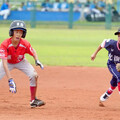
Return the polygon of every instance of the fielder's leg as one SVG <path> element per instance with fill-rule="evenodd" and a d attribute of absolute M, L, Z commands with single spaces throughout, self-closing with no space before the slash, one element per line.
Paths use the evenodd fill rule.
<path fill-rule="evenodd" d="M 117 85 L 117 79 L 113 76 L 111 81 L 110 82 L 111 86 L 110 87 L 100 98 L 99 106 L 104 107 L 103 101 L 104 102 L 105 101 L 110 97 Z"/>
<path fill-rule="evenodd" d="M 113 77 L 110 83 L 111 83 L 111 88 L 108 89 L 100 98 L 100 104 L 99 105 L 101 106 L 104 104 L 102 102 L 106 101 L 110 96 L 115 88 L 118 86 L 119 94 L 120 92 L 120 84 L 119 86 L 120 80 L 120 74 L 116 69 L 116 65 L 114 64 L 108 64 L 108 68 L 111 73 L 113 76 Z M 102 105 L 101 105 L 101 104 L 102 104 Z"/>

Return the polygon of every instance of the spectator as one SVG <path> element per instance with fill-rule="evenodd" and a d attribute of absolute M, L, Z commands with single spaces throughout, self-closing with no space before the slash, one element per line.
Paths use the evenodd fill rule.
<path fill-rule="evenodd" d="M 20 8 L 19 6 L 18 10 L 21 11 L 27 10 L 27 7 L 24 2 L 22 2 Z"/>
<path fill-rule="evenodd" d="M 120 16 L 118 12 L 114 6 L 112 6 L 112 21 L 119 21 L 120 20 Z"/>
<path fill-rule="evenodd" d="M 87 7 L 84 11 L 84 15 L 87 21 L 105 21 L 105 13 L 104 12 L 99 10 L 97 5 L 96 0 L 93 1 L 93 3 L 92 1 L 90 5 L 88 10 Z"/>
<path fill-rule="evenodd" d="M 100 14 L 100 10 L 97 9 L 97 7 L 96 0 L 94 0 L 90 5 L 90 7 L 89 7 L 92 13 L 96 14 Z"/>
<path fill-rule="evenodd" d="M 8 17 L 10 13 L 10 9 L 9 2 L 8 0 L 5 0 L 1 6 L 0 13 L 1 16 L 3 16 L 3 18 L 5 21 Z"/>
<path fill-rule="evenodd" d="M 52 4 L 48 1 L 50 0 L 45 0 L 41 5 L 42 8 L 41 11 L 50 11 L 52 7 Z"/>
<path fill-rule="evenodd" d="M 98 7 L 101 8 L 105 8 L 106 6 L 106 2 L 105 4 L 104 0 L 99 0 L 97 4 Z"/>
<path fill-rule="evenodd" d="M 88 14 L 91 14 L 90 8 L 90 4 L 91 4 L 90 0 L 87 0 L 87 2 L 85 4 L 84 10 L 83 10 L 85 18 Z"/>
<path fill-rule="evenodd" d="M 68 11 L 69 9 L 69 5 L 67 1 L 68 0 L 64 0 L 64 1 L 60 3 L 60 10 L 63 11 Z"/>
<path fill-rule="evenodd" d="M 90 0 L 87 0 L 86 4 L 85 2 L 85 7 L 89 7 L 91 3 Z"/>
<path fill-rule="evenodd" d="M 55 11 L 59 11 L 60 9 L 60 4 L 59 0 L 57 0 L 53 3 L 52 10 Z"/>
<path fill-rule="evenodd" d="M 81 10 L 82 5 L 79 0 L 77 0 L 74 5 L 74 11 L 80 12 Z"/>
<path fill-rule="evenodd" d="M 105 14 L 106 8 L 105 10 L 106 4 L 104 1 L 105 0 L 99 0 L 97 4 L 98 8 L 101 12 Z"/>
<path fill-rule="evenodd" d="M 34 7 L 31 1 L 28 1 L 26 6 L 28 11 L 33 10 Z"/>
<path fill-rule="evenodd" d="M 120 15 L 120 0 L 117 0 L 117 4 L 116 9 L 117 7 L 117 11 Z"/>

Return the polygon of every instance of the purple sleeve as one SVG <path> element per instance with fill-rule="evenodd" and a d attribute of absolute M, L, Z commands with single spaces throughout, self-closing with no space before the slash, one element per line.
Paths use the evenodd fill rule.
<path fill-rule="evenodd" d="M 101 42 L 101 47 L 104 48 L 106 48 L 110 46 L 111 44 L 111 39 L 104 39 L 102 43 Z"/>

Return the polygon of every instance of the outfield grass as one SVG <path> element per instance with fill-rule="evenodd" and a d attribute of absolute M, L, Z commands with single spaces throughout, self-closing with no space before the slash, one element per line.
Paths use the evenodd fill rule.
<path fill-rule="evenodd" d="M 91 54 L 95 51 L 99 44 L 106 38 L 110 38 L 117 39 L 117 36 L 114 36 L 114 34 L 115 30 L 94 29 L 71 29 L 73 30 L 67 29 L 46 29 L 40 28 L 32 29 L 28 28 L 28 30 L 26 38 L 31 44 L 33 48 L 35 48 L 38 54 L 40 60 L 44 65 L 57 66 L 97 66 L 104 67 L 106 66 L 107 58 L 107 52 L 105 49 L 101 50 L 97 56 L 97 57 L 94 62 L 90 60 L 90 58 Z M 0 42 L 2 42 L 5 38 L 9 37 L 8 34 L 9 29 L 6 27 L 1 27 L 0 30 Z M 33 64 L 34 64 L 34 62 L 33 58 L 28 55 L 26 55 L 27 59 Z"/>

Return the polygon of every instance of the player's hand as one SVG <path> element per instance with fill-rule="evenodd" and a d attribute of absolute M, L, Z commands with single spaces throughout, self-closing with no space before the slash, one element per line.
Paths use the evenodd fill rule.
<path fill-rule="evenodd" d="M 96 57 L 96 54 L 92 54 L 91 57 L 91 59 L 93 62 Z"/>
<path fill-rule="evenodd" d="M 40 66 L 42 70 L 43 68 L 44 70 L 44 67 L 42 63 L 38 60 L 35 61 L 36 66 Z"/>
<path fill-rule="evenodd" d="M 116 65 L 116 69 L 119 73 L 120 71 L 120 63 L 117 63 Z"/>
<path fill-rule="evenodd" d="M 9 91 L 13 93 L 16 93 L 17 92 L 16 87 L 16 85 L 13 79 L 11 78 L 8 80 L 9 84 Z"/>

